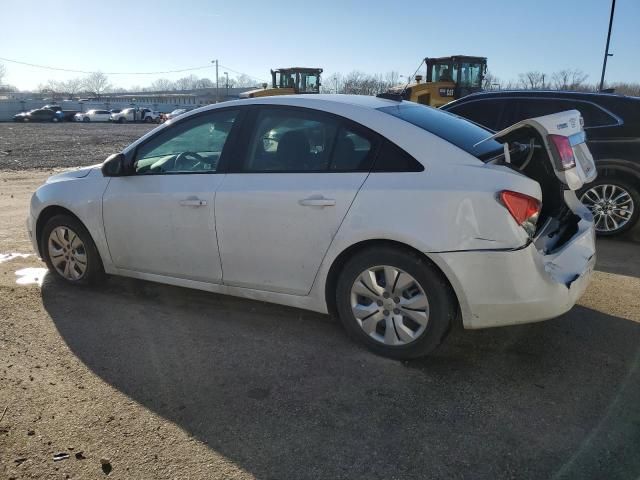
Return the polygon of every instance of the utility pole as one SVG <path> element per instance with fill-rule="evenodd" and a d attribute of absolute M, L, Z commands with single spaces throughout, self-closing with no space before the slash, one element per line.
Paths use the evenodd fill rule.
<path fill-rule="evenodd" d="M 216 75 L 216 99 L 215 103 L 218 103 L 219 99 L 219 88 L 218 69 L 218 60 L 216 59 L 217 60 L 213 60 L 212 63 L 215 63 Z"/>
<path fill-rule="evenodd" d="M 223 72 L 226 77 L 226 96 L 225 100 L 228 100 L 229 94 L 229 81 L 228 72 Z"/>
<path fill-rule="evenodd" d="M 608 32 L 607 38 L 604 58 L 600 86 L 599 91 L 602 91 L 604 86 L 604 81 L 607 62 L 608 57 L 614 55 L 609 53 L 609 49 L 613 18 L 614 18 L 615 2 L 617 0 L 612 0 L 611 11 Z"/>

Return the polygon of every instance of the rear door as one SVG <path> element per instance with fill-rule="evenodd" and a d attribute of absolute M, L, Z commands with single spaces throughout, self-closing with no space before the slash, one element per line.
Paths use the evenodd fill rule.
<path fill-rule="evenodd" d="M 309 293 L 319 267 L 330 244 L 358 191 L 368 174 L 374 154 L 377 140 L 374 135 L 343 119 L 310 109 L 268 106 L 254 106 L 249 129 L 243 133 L 243 150 L 233 171 L 227 174 L 216 195 L 215 216 L 225 284 L 255 289 L 301 295 Z"/>

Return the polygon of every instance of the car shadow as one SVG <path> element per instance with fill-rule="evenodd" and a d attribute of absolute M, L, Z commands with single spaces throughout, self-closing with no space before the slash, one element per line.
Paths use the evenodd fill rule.
<path fill-rule="evenodd" d="M 627 238 L 598 238 L 597 243 L 597 260 L 596 269 L 604 272 L 640 278 L 640 242 L 631 241 Z"/>
<path fill-rule="evenodd" d="M 258 478 L 550 478 L 637 478 L 640 473 L 640 409 L 639 324 L 581 307 L 555 320 L 536 324 L 480 331 L 454 331 L 444 346 L 431 357 L 409 362 L 393 361 L 372 355 L 347 339 L 340 324 L 329 317 L 291 308 L 123 278 L 110 278 L 105 287 L 81 289 L 82 301 L 78 302 L 78 291 L 48 275 L 42 287 L 43 304 L 67 345 L 82 362 L 102 379 L 137 402 L 174 423 Z"/>

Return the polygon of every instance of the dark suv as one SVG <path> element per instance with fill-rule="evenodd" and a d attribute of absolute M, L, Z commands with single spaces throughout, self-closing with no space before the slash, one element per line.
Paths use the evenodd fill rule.
<path fill-rule="evenodd" d="M 589 148 L 595 158 L 599 177 L 580 192 L 580 198 L 594 213 L 598 233 L 602 235 L 614 235 L 629 230 L 638 220 L 640 210 L 640 98 L 612 94 L 557 91 L 497 91 L 476 93 L 447 104 L 442 109 L 466 118 L 497 132 L 523 119 L 546 115 L 566 110 L 576 109 L 582 113 Z"/>

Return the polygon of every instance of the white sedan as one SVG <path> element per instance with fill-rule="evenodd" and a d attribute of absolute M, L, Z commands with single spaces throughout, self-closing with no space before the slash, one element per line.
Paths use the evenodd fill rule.
<path fill-rule="evenodd" d="M 570 111 L 521 122 L 491 138 L 492 133 L 451 114 L 413 103 L 365 96 L 272 96 L 214 105 L 194 110 L 162 125 L 99 165 L 52 176 L 32 197 L 28 228 L 34 247 L 53 273 L 72 284 L 95 283 L 109 273 L 288 305 L 338 315 L 349 334 L 377 353 L 395 358 L 411 358 L 427 354 L 440 343 L 456 320 L 471 329 L 538 321 L 558 316 L 572 307 L 588 285 L 595 260 L 594 227 L 591 213 L 576 199 L 575 191 L 596 177 L 593 160 L 586 145 L 579 111 Z"/>
<path fill-rule="evenodd" d="M 80 113 L 75 114 L 74 119 L 75 121 L 84 122 L 106 122 L 110 121 L 111 112 L 106 110 L 101 110 L 93 109 L 86 112 Z"/>

